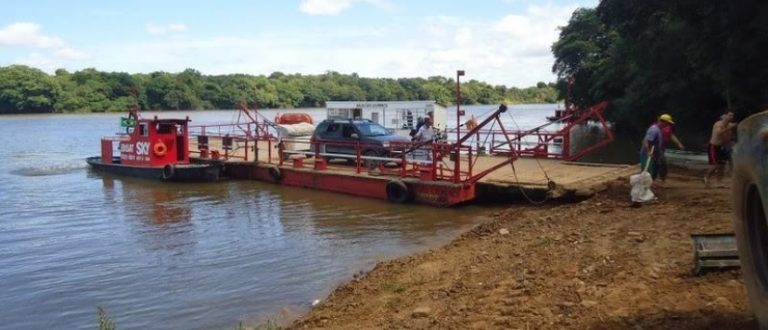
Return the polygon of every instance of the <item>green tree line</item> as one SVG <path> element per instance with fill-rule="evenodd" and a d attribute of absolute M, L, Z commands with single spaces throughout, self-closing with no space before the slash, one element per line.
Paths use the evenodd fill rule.
<path fill-rule="evenodd" d="M 104 72 L 90 68 L 71 73 L 63 69 L 56 70 L 53 76 L 35 68 L 18 65 L 0 67 L 0 114 L 20 113 L 124 112 L 134 101 L 132 90 L 136 91 L 139 106 L 146 110 L 183 110 L 234 109 L 243 103 L 261 108 L 280 108 L 323 107 L 326 101 L 364 101 L 435 100 L 444 104 L 455 103 L 455 80 L 442 77 L 389 79 L 360 77 L 356 74 L 342 74 L 333 72 L 317 75 L 285 74 L 277 71 L 268 76 L 239 74 L 217 75 L 205 75 L 191 68 L 179 73 L 155 72 L 147 74 L 140 73 Z M 475 80 L 462 83 L 462 100 L 464 104 L 527 103 L 553 103 L 557 101 L 557 93 L 554 83 L 539 82 L 536 86 L 525 88 L 497 86 Z"/>
<path fill-rule="evenodd" d="M 763 65 L 768 44 L 768 2 L 759 0 L 736 0 L 730 1 L 708 0 L 602 0 L 596 8 L 583 8 L 575 11 L 566 27 L 562 27 L 559 39 L 551 48 L 556 59 L 552 70 L 559 76 L 558 83 L 561 97 L 566 95 L 565 81 L 569 76 L 574 79 L 572 98 L 577 105 L 590 105 L 602 100 L 612 101 L 613 107 L 608 113 L 619 127 L 645 129 L 660 113 L 671 113 L 678 125 L 693 131 L 708 132 L 713 122 L 726 110 L 734 111 L 739 118 L 768 108 L 768 66 Z"/>

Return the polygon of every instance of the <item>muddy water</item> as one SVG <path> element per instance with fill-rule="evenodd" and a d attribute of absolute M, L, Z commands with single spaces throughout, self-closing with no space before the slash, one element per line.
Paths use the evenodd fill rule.
<path fill-rule="evenodd" d="M 115 133 L 119 114 L 98 115 L 0 116 L 0 141 L 4 157 L 0 166 L 0 328 L 17 329 L 49 328 L 92 329 L 96 324 L 96 306 L 104 307 L 120 328 L 187 329 L 232 328 L 242 320 L 247 322 L 276 317 L 284 310 L 300 313 L 308 308 L 313 300 L 323 298 L 333 287 L 384 258 L 395 257 L 445 243 L 481 220 L 490 207 L 479 206 L 445 209 L 408 205 L 398 206 L 374 200 L 254 182 L 233 181 L 208 184 L 171 184 L 92 173 L 87 169 L 83 158 L 98 154 L 100 137 Z M 189 113 L 195 124 L 232 121 L 237 115 L 227 112 Z M 553 107 L 531 110 L 509 125 L 531 126 L 539 124 Z M 493 106 L 470 109 L 481 115 Z M 322 110 L 309 110 L 315 117 L 322 117 Z"/>

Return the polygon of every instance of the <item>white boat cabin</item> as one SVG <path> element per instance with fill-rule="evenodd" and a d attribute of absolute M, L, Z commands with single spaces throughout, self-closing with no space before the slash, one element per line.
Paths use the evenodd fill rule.
<path fill-rule="evenodd" d="M 368 119 L 381 125 L 388 129 L 395 131 L 414 129 L 417 125 L 419 118 L 426 118 L 429 112 L 432 112 L 435 128 L 442 131 L 446 128 L 446 108 L 434 101 L 327 101 L 326 106 L 328 119 Z"/>

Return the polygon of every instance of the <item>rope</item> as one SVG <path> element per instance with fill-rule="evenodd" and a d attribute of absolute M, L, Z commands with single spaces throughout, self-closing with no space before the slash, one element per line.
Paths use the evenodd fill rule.
<path fill-rule="evenodd" d="M 497 109 L 495 107 L 491 107 L 489 111 L 486 112 L 481 115 L 478 116 L 478 118 L 483 118 L 487 116 L 489 114 L 496 111 Z"/>
<path fill-rule="evenodd" d="M 478 116 L 478 118 L 484 118 L 489 114 L 496 111 L 496 108 L 491 107 L 490 110 Z M 470 145 L 473 145 L 476 139 L 474 135 L 468 141 Z M 460 162 L 460 152 L 457 151 L 455 162 Z M 491 134 L 486 134 L 485 140 L 483 142 L 483 146 L 485 146 L 490 135 Z M 480 157 L 476 157 L 471 165 L 474 167 Z M 459 127 L 456 128 L 457 131 L 459 131 L 461 127 L 465 126 L 465 124 L 459 124 Z M 495 127 L 496 121 L 493 121 L 490 131 Z M 441 161 L 444 166 L 449 167 L 444 159 Z"/>
<path fill-rule="evenodd" d="M 552 182 L 553 182 L 546 171 L 541 164 L 538 158 L 534 157 L 534 159 L 536 162 L 538 166 L 545 176 L 546 180 L 547 178 L 548 185 Z M 514 119 L 514 117 L 510 114 L 512 113 L 508 113 L 509 116 L 512 121 L 515 125 L 517 127 L 518 131 L 522 131 L 520 127 Z M 511 144 L 510 147 L 512 147 Z"/>
<path fill-rule="evenodd" d="M 491 133 L 487 133 L 485 138 L 483 142 L 482 146 L 486 146 L 488 138 L 490 137 Z M 495 120 L 494 120 L 490 129 L 490 132 L 492 132 L 494 128 L 497 121 Z M 479 159 L 479 155 L 478 158 L 477 156 L 472 164 L 472 166 L 473 168 Z M 479 149 L 478 152 L 479 154 Z"/>
<path fill-rule="evenodd" d="M 539 205 L 543 204 L 550 198 L 546 195 L 541 201 L 536 201 L 531 198 L 525 191 L 519 181 L 514 164 L 514 162 L 511 162 L 510 164 L 512 168 L 514 177 L 518 188 L 521 193 L 529 203 Z"/>
<path fill-rule="evenodd" d="M 540 201 L 536 201 L 531 198 L 525 191 L 519 181 L 514 164 L 514 162 L 510 163 L 512 168 L 514 177 L 518 187 L 521 193 L 526 199 L 530 203 L 539 205 L 545 203 L 549 198 L 548 194 Z M 555 182 L 550 178 L 547 172 L 543 167 L 538 159 L 534 157 L 534 159 L 547 180 L 547 186 L 548 190 L 553 190 L 556 186 Z M 509 112 L 508 115 L 519 131 L 522 131 L 520 127 L 512 115 Z"/>

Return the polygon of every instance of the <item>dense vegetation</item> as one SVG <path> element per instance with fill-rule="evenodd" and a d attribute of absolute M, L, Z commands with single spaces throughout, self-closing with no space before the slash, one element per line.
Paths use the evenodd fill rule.
<path fill-rule="evenodd" d="M 137 91 L 139 104 L 142 109 L 161 110 L 233 109 L 244 103 L 261 108 L 323 107 L 325 101 L 366 100 L 392 101 L 397 100 L 434 100 L 446 104 L 454 103 L 455 80 L 440 77 L 388 79 L 359 77 L 356 73 L 349 75 L 331 72 L 320 75 L 289 75 L 277 72 L 267 76 L 257 76 L 240 74 L 224 75 L 203 75 L 192 68 L 179 73 L 156 72 L 148 74 L 132 74 L 117 72 L 102 72 L 91 68 L 71 73 L 59 68 L 54 75 L 49 75 L 37 69 L 24 66 L 13 65 L 0 68 L 0 113 L 56 113 L 124 111 L 133 103 L 132 88 Z M 539 83 L 534 87 L 524 89 L 495 86 L 472 80 L 462 83 L 463 104 L 524 103 L 552 103 L 556 101 L 557 93 L 553 84 Z"/>
<path fill-rule="evenodd" d="M 732 110 L 740 117 L 768 108 L 768 66 L 763 64 L 768 44 L 768 2 L 757 0 L 720 1 L 716 0 L 602 0 L 596 9 L 578 9 L 572 16 L 567 26 L 562 28 L 559 40 L 552 47 L 556 60 L 552 70 L 559 75 L 560 94 L 565 96 L 565 81 L 569 76 L 574 78 L 573 99 L 578 105 L 589 105 L 601 100 L 612 100 L 615 107 L 608 113 L 619 126 L 643 129 L 659 114 L 665 112 L 671 113 L 678 123 L 692 130 L 708 131 L 715 119 L 726 109 Z"/>

